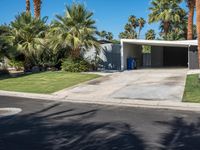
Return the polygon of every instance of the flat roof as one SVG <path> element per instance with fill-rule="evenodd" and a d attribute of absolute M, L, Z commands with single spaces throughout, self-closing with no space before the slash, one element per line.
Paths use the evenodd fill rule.
<path fill-rule="evenodd" d="M 121 39 L 121 43 L 126 43 L 138 45 L 144 45 L 157 46 L 161 46 L 182 47 L 197 46 L 198 46 L 198 41 L 196 40 L 187 40 L 173 41 L 157 40 L 149 40 L 133 39 Z"/>

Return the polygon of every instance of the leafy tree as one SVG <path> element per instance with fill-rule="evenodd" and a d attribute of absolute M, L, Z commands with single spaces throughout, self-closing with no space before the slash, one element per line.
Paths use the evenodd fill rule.
<path fill-rule="evenodd" d="M 81 51 L 87 50 L 92 47 L 96 47 L 100 46 L 96 38 L 96 33 L 95 21 L 92 19 L 93 13 L 88 11 L 85 7 L 85 6 L 81 4 L 77 4 L 73 3 L 71 6 L 67 6 L 66 8 L 66 12 L 64 16 L 56 15 L 56 19 L 53 23 L 49 33 L 50 38 L 50 42 L 54 51 L 58 52 L 58 53 L 63 50 L 66 51 L 70 52 L 70 56 L 75 59 L 81 57 Z"/>
<path fill-rule="evenodd" d="M 180 6 L 180 2 L 181 4 L 182 0 L 152 0 L 150 9 L 151 13 L 149 15 L 149 23 L 160 22 L 162 26 L 161 31 L 164 31 L 164 35 L 167 36 L 167 35 L 170 31 L 171 26 L 174 22 L 179 23 L 181 22 L 181 16 L 179 16 L 185 12 Z"/>

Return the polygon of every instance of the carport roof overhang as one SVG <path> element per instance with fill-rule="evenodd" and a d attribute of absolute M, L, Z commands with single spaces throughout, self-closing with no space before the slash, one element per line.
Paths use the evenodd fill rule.
<path fill-rule="evenodd" d="M 121 39 L 121 45 L 124 46 L 122 45 L 127 43 L 128 44 L 143 45 L 156 46 L 160 46 L 175 47 L 183 47 L 198 46 L 198 44 L 197 40 L 188 40 L 176 41 L 172 41 L 156 40 L 149 40 L 133 39 Z"/>

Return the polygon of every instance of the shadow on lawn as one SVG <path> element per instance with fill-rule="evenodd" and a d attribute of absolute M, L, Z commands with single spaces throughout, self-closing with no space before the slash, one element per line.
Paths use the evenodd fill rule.
<path fill-rule="evenodd" d="M 21 73 L 13 73 L 5 75 L 0 75 L 0 80 L 3 80 L 13 78 L 19 78 L 24 77 L 35 74 L 40 74 L 48 71 L 42 71 L 40 72 L 35 72 Z"/>
<path fill-rule="evenodd" d="M 83 112 L 79 112 L 74 109 L 68 109 L 63 111 L 59 111 L 53 112 L 50 110 L 54 109 L 59 110 L 59 103 L 36 112 L 31 114 L 25 115 L 19 115 L 12 118 L 8 118 L 0 119 L 0 149 L 3 150 L 109 150 L 113 149 L 118 150 L 144 150 L 145 146 L 143 142 L 139 137 L 139 136 L 128 124 L 122 123 L 107 123 L 89 122 L 88 119 L 94 117 L 98 111 L 95 109 Z"/>

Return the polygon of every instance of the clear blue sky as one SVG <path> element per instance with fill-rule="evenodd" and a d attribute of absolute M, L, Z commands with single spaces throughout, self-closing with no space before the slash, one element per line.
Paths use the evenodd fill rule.
<path fill-rule="evenodd" d="M 112 32 L 114 34 L 115 38 L 118 38 L 118 34 L 122 31 L 127 20 L 130 15 L 134 15 L 138 17 L 142 17 L 146 19 L 148 18 L 148 14 L 149 12 L 148 8 L 150 5 L 150 1 L 152 0 L 81 0 L 77 1 L 77 0 L 74 2 L 81 2 L 85 4 L 88 9 L 89 10 L 93 12 L 94 12 L 94 18 L 96 21 L 98 30 L 104 30 Z M 8 23 L 14 19 L 15 15 L 23 11 L 25 11 L 25 0 L 0 0 L 0 11 L 1 9 L 0 18 L 0 22 L 1 24 L 6 23 Z M 49 16 L 49 21 L 51 21 L 55 16 L 55 14 L 63 14 L 65 9 L 65 5 L 67 4 L 71 4 L 74 0 L 43 0 L 42 9 L 42 16 Z M 149 25 L 147 23 L 144 29 L 143 29 L 141 37 L 142 36 L 143 37 L 145 33 L 148 29 L 154 29 L 158 31 L 158 26 L 157 24 L 153 24 Z M 32 6 L 33 8 L 33 3 Z"/>

